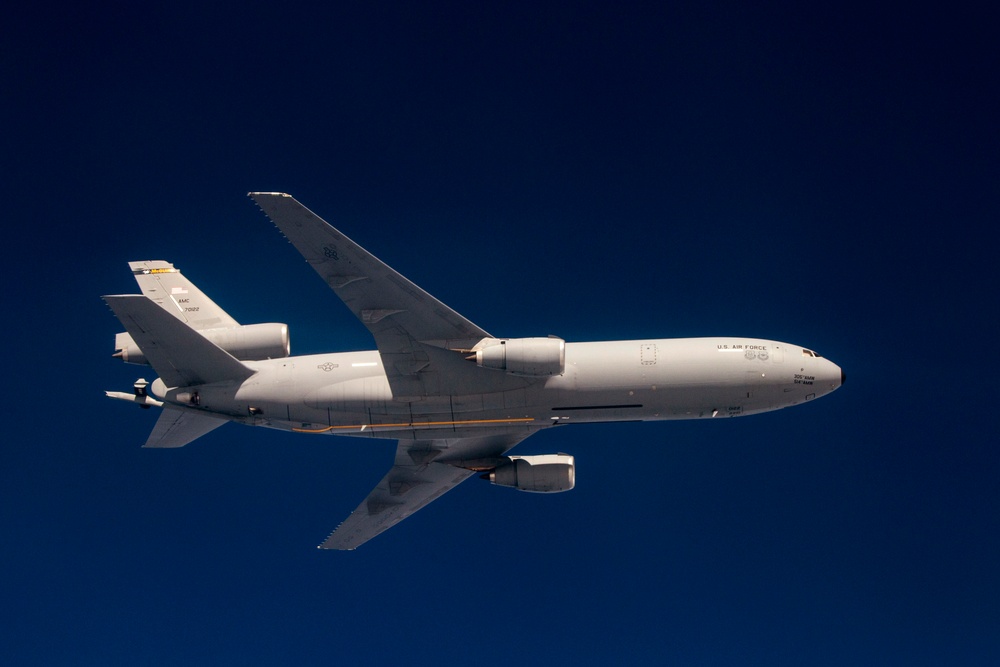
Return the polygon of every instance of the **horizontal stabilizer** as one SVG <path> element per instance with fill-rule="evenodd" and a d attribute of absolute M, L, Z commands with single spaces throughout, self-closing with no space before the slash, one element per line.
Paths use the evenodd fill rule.
<path fill-rule="evenodd" d="M 144 295 L 114 295 L 103 297 L 164 382 L 169 387 L 179 387 L 227 381 L 243 381 L 255 372 Z"/>
<path fill-rule="evenodd" d="M 144 445 L 147 448 L 174 448 L 181 447 L 225 424 L 227 420 L 212 416 L 192 410 L 175 408 L 167 406 L 163 410 L 152 432 Z"/>

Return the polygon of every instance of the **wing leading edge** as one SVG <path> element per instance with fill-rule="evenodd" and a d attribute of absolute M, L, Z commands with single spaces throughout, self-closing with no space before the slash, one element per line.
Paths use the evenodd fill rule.
<path fill-rule="evenodd" d="M 527 431 L 522 433 L 483 437 L 430 440 L 402 440 L 398 442 L 393 466 L 361 504 L 318 548 L 325 549 L 352 550 L 408 517 L 476 473 L 476 463 L 489 467 L 495 465 L 498 458 L 533 432 Z"/>

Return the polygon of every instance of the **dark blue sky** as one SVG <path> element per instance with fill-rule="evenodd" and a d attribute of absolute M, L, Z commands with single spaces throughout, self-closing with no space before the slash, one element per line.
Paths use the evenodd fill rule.
<path fill-rule="evenodd" d="M 7 430 L 0 451 L 0 660 L 7 664 L 543 664 L 994 665 L 1000 663 L 1000 469 L 995 420 L 996 223 L 1000 212 L 996 22 L 958 5 L 807 8 L 737 3 L 664 9 L 657 4 L 547 3 L 540 7 L 476 3 L 348 3 L 333 9 L 254 3 L 156 9 L 133 3 L 105 3 L 103 9 L 49 5 L 7 11 L 0 33 L 3 187 Z M 578 458 L 578 488 L 549 498 L 470 482 L 354 553 L 319 552 L 314 547 L 358 504 L 392 460 L 392 442 L 306 437 L 228 425 L 181 451 L 141 450 L 156 415 L 104 399 L 104 389 L 127 390 L 142 370 L 110 359 L 118 324 L 98 296 L 135 291 L 127 260 L 171 260 L 241 322 L 287 321 L 297 353 L 370 348 L 371 338 L 244 195 L 249 190 L 285 190 L 469 319 L 498 336 L 559 335 L 569 340 L 718 335 L 760 336 L 808 346 L 845 367 L 845 388 L 811 405 L 746 419 L 570 428 L 533 437 L 518 453 L 571 452 Z"/>

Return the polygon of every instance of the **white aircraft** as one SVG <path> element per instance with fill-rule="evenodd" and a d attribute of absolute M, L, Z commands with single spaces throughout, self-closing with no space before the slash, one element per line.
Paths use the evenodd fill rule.
<path fill-rule="evenodd" d="M 107 392 L 107 396 L 163 409 L 145 447 L 180 447 L 230 421 L 302 433 L 397 439 L 394 465 L 355 511 L 319 547 L 351 550 L 406 518 L 475 473 L 495 484 L 532 492 L 560 492 L 575 487 L 574 457 L 568 455 L 510 456 L 506 452 L 535 432 L 564 424 L 734 417 L 766 412 L 804 403 L 838 389 L 846 378 L 839 367 L 808 349 L 776 341 L 733 337 L 568 343 L 557 337 L 498 339 L 470 322 L 360 247 L 286 193 L 249 194 L 376 339 L 377 351 L 290 356 L 288 329 L 284 324 L 239 325 L 169 263 L 157 260 L 129 263 L 143 294 L 103 296 L 127 331 L 117 335 L 115 356 L 127 362 L 150 365 L 160 377 L 151 384 L 139 378 L 132 392 Z"/>

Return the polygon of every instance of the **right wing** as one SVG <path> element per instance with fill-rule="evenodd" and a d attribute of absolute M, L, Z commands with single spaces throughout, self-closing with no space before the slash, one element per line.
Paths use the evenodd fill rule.
<path fill-rule="evenodd" d="M 532 429 L 520 433 L 479 437 L 429 440 L 400 440 L 397 445 L 394 465 L 360 505 L 318 548 L 324 549 L 352 550 L 413 514 L 480 470 L 495 467 L 504 453 L 531 434 Z"/>

